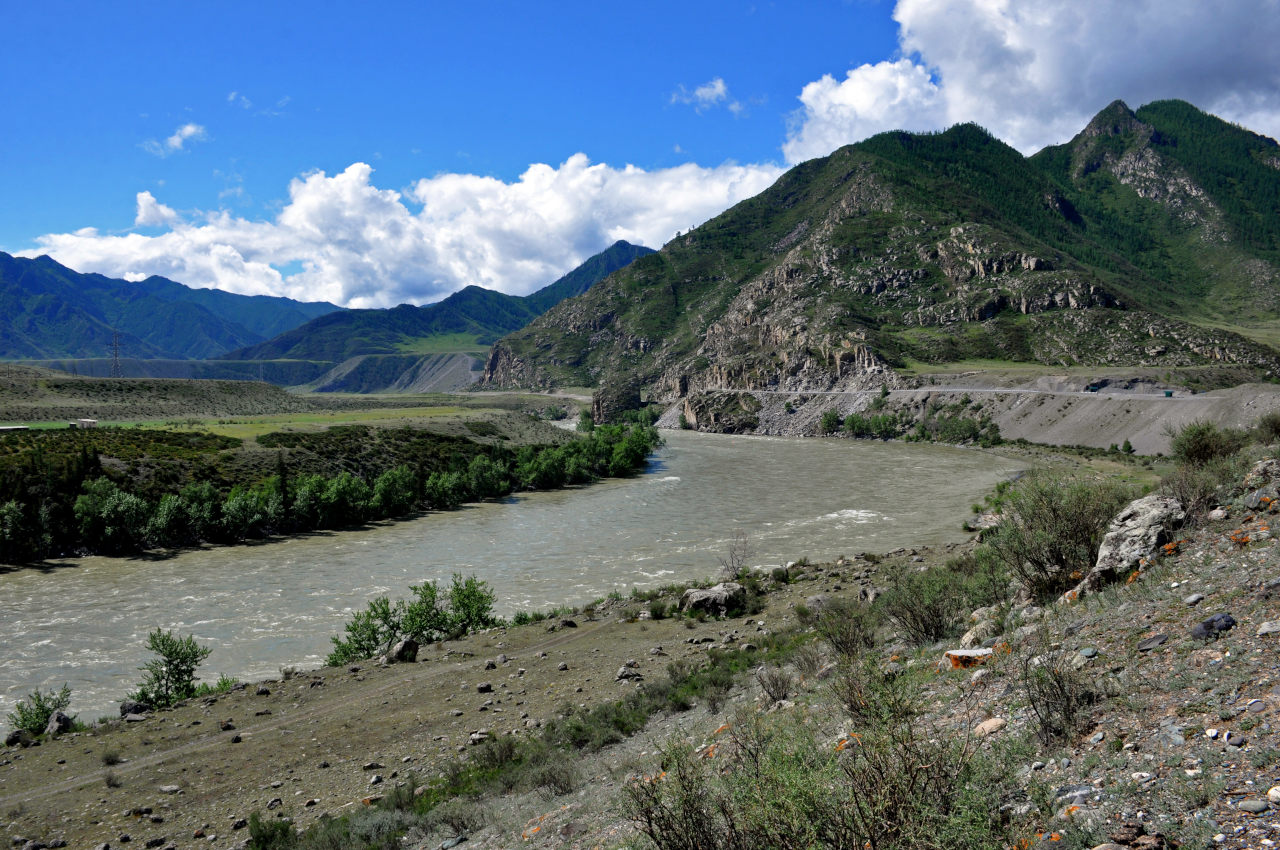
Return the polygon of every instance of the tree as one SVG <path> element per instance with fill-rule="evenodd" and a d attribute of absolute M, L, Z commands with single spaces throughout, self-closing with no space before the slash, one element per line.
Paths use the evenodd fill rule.
<path fill-rule="evenodd" d="M 14 712 L 6 715 L 14 730 L 26 731 L 34 735 L 43 734 L 53 713 L 64 710 L 69 706 L 71 698 L 71 689 L 65 683 L 61 690 L 44 693 L 38 688 L 27 695 L 26 699 L 17 701 Z"/>
<path fill-rule="evenodd" d="M 840 427 L 841 421 L 838 413 L 835 408 L 828 408 L 822 415 L 820 422 L 821 432 L 825 434 L 831 434 L 837 431 Z"/>
<path fill-rule="evenodd" d="M 158 628 L 148 635 L 147 647 L 158 656 L 140 668 L 146 675 L 132 698 L 156 707 L 167 707 L 196 694 L 195 671 L 200 664 L 211 652 L 210 647 L 198 645 L 193 635 L 183 638 L 175 637 L 172 631 L 163 631 Z"/>

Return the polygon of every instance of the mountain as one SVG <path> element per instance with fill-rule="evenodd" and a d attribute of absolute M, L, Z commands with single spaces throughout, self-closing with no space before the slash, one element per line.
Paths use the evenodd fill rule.
<path fill-rule="evenodd" d="M 434 354 L 444 352 L 481 352 L 499 337 L 523 327 L 558 302 L 586 291 L 596 282 L 653 250 L 619 241 L 553 283 L 528 296 L 513 296 L 471 285 L 436 303 L 420 307 L 401 305 L 388 310 L 350 310 L 322 316 L 267 341 L 226 354 L 224 360 L 303 360 L 340 362 L 360 355 Z"/>
<path fill-rule="evenodd" d="M 1027 158 L 973 124 L 931 134 L 886 133 L 794 167 L 765 192 L 723 213 L 498 342 L 490 353 L 484 380 L 490 385 L 536 387 L 567 385 L 634 387 L 668 402 L 721 391 L 853 389 L 880 386 L 893 368 L 912 363 L 986 359 L 1062 364 L 1175 366 L 1233 363 L 1258 375 L 1280 372 L 1278 353 L 1239 334 L 1265 341 L 1279 328 L 1276 286 L 1280 245 L 1280 163 L 1275 142 L 1227 124 L 1182 102 L 1159 102 L 1133 113 L 1120 102 L 1107 107 L 1072 143 Z"/>
<path fill-rule="evenodd" d="M 136 283 L 93 274 L 80 274 L 45 256 L 33 259 L 19 258 L 0 252 L 0 357 L 12 359 L 110 357 L 115 333 L 119 334 L 121 353 L 132 358 L 202 358 L 263 340 L 265 336 L 340 308 L 326 303 L 304 303 L 285 298 L 237 295 L 220 291 L 194 289 L 161 277 L 151 277 Z"/>

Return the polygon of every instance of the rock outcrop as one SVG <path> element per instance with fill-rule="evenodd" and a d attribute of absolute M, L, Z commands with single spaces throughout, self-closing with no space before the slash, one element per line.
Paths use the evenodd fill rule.
<path fill-rule="evenodd" d="M 1180 526 L 1186 516 L 1181 504 L 1172 497 L 1155 494 L 1130 502 L 1111 522 L 1101 545 L 1095 565 L 1076 587 L 1063 595 L 1065 600 L 1074 601 L 1108 583 L 1142 569 L 1156 554 L 1159 547 L 1170 541 L 1173 530 Z"/>

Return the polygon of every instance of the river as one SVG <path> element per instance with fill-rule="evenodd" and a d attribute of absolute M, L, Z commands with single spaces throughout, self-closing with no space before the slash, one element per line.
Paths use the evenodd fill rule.
<path fill-rule="evenodd" d="M 496 591 L 498 614 L 586 602 L 609 593 L 713 576 L 735 533 L 746 532 L 752 564 L 775 565 L 803 556 L 816 561 L 859 552 L 960 540 L 970 504 L 1023 466 L 1016 461 L 976 450 L 903 443 L 710 435 L 665 431 L 666 441 L 639 478 L 605 481 L 588 487 L 530 494 L 365 529 L 282 539 L 261 544 L 187 551 L 165 559 L 84 558 L 0 575 L 0 714 L 33 689 L 72 686 L 72 710 L 88 721 L 113 712 L 116 704 L 139 681 L 146 634 L 157 627 L 193 634 L 213 651 L 199 672 L 209 681 L 222 672 L 248 681 L 275 676 L 283 666 L 318 667 L 349 614 L 377 595 L 407 595 L 407 585 L 435 578 L 447 586 L 451 573 L 477 574 Z"/>

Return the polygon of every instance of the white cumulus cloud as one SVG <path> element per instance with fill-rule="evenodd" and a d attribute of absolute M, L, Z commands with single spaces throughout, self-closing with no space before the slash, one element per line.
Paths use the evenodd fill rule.
<path fill-rule="evenodd" d="M 159 274 L 196 287 L 213 287 L 246 294 L 279 294 L 306 300 L 326 300 L 355 308 L 431 302 L 472 283 L 512 294 L 526 294 L 550 282 L 618 239 L 655 247 L 739 201 L 764 191 L 783 171 L 778 166 L 725 164 L 711 169 L 691 164 L 653 171 L 594 163 L 579 153 L 558 166 L 534 163 L 514 182 L 467 174 L 446 174 L 416 181 L 407 195 L 373 185 L 371 166 L 357 162 L 338 174 L 312 173 L 291 181 L 288 201 L 274 220 L 249 220 L 221 211 L 183 218 L 146 192 L 138 193 L 136 226 L 165 226 L 163 234 L 104 234 L 94 229 L 42 236 L 26 257 L 46 253 L 72 268 L 120 277 Z"/>
<path fill-rule="evenodd" d="M 208 140 L 208 134 L 206 128 L 196 123 L 187 123 L 177 128 L 173 134 L 161 141 L 151 139 L 144 142 L 142 146 L 147 152 L 157 156 L 164 157 L 184 150 L 188 142 Z"/>
<path fill-rule="evenodd" d="M 137 210 L 134 223 L 136 227 L 166 226 L 175 222 L 178 217 L 177 213 L 171 208 L 157 201 L 150 191 L 144 191 L 137 194 L 136 199 Z"/>
<path fill-rule="evenodd" d="M 829 76 L 803 87 L 801 106 L 782 150 L 790 163 L 812 158 L 885 129 L 939 129 L 961 121 L 975 121 L 1024 152 L 1069 139 L 1099 110 L 1118 97 L 1134 107 L 1157 99 L 1178 98 L 1267 135 L 1280 135 L 1280 32 L 1280 0 L 1235 0 L 1227 5 L 1186 0 L 956 0 L 899 0 L 894 11 L 903 59 L 855 67 L 840 81 Z"/>

